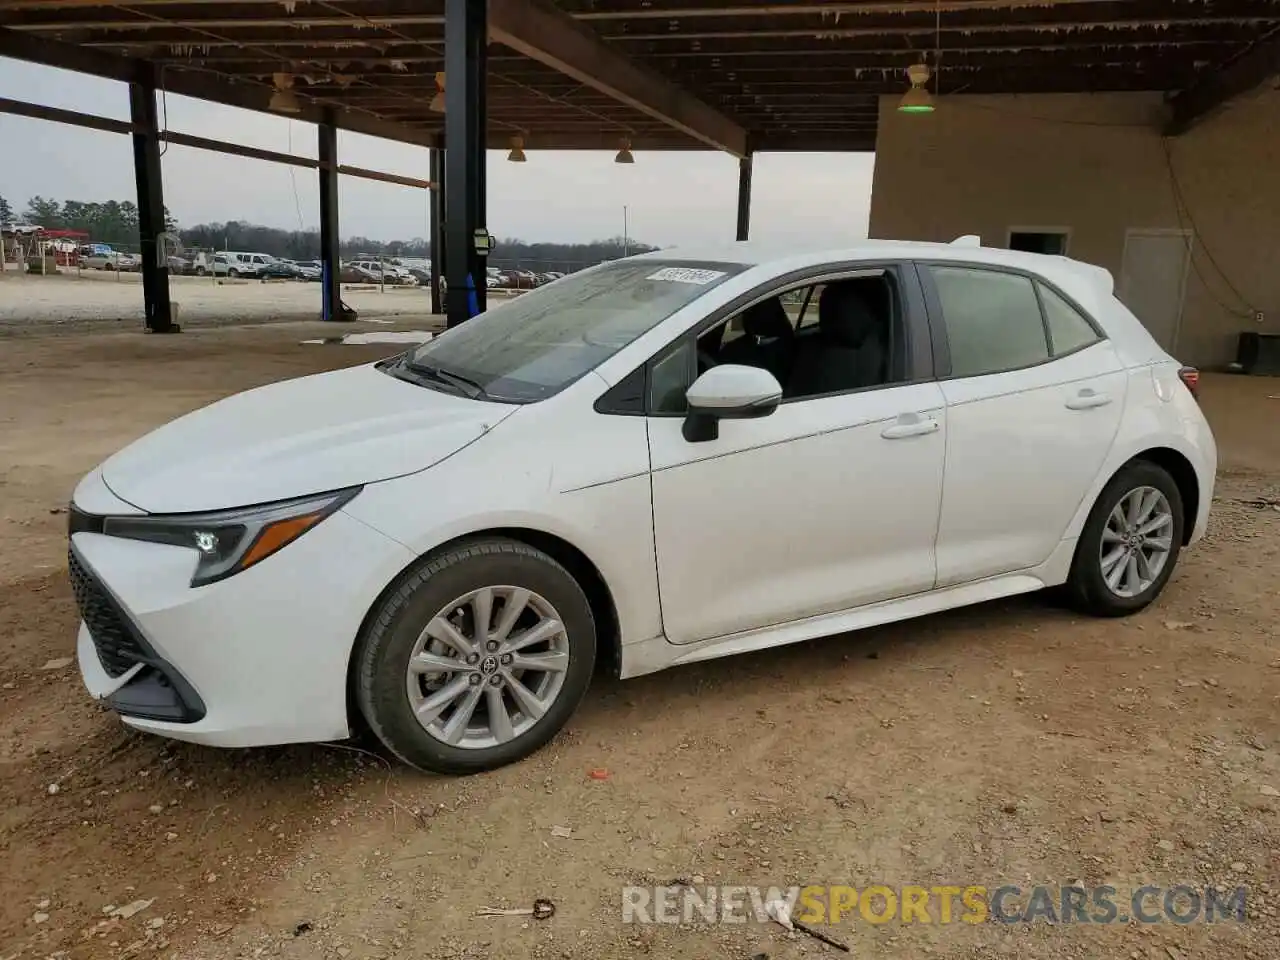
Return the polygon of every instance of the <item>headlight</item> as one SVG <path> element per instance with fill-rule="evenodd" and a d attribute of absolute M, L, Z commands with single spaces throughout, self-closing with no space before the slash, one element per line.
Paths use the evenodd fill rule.
<path fill-rule="evenodd" d="M 199 514 L 106 518 L 102 532 L 112 536 L 191 548 L 197 551 L 199 559 L 190 586 L 201 586 L 233 575 L 259 562 L 298 538 L 353 498 L 362 488 L 356 487 L 340 491 L 253 507 Z"/>

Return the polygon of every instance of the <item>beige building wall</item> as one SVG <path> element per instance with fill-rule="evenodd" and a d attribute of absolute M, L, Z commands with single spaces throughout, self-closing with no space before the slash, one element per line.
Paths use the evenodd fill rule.
<path fill-rule="evenodd" d="M 882 97 L 869 231 L 873 238 L 948 241 L 965 234 L 980 234 L 985 246 L 1007 247 L 1009 228 L 1069 228 L 1069 256 L 1108 268 L 1119 283 L 1127 229 L 1196 229 L 1181 321 L 1173 353 L 1186 362 L 1208 367 L 1224 365 L 1235 357 L 1237 333 L 1242 330 L 1280 331 L 1280 92 L 1270 91 L 1236 102 L 1180 138 L 1164 142 L 1159 132 L 1163 109 L 1160 95 L 1134 94 L 1054 95 L 943 98 L 932 115 L 903 115 L 896 112 L 897 97 Z M 1180 216 L 1170 164 L 1186 206 Z M 1266 313 L 1261 325 L 1252 314 L 1257 309 Z M 1210 257 L 1221 267 L 1228 280 L 1217 274 Z"/>

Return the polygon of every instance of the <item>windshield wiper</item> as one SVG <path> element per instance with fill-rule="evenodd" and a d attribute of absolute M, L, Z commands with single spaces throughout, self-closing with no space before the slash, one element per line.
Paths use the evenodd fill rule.
<path fill-rule="evenodd" d="M 427 379 L 456 388 L 462 388 L 471 400 L 487 396 L 485 389 L 480 383 L 468 377 L 430 365 L 414 363 L 406 355 L 402 362 L 404 368 Z"/>

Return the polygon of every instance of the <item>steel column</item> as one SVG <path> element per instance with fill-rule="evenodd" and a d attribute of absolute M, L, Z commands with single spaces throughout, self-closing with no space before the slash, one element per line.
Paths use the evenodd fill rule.
<path fill-rule="evenodd" d="M 440 284 L 441 272 L 444 254 L 442 211 L 444 186 L 443 167 L 443 151 L 439 148 L 429 148 L 429 175 L 433 185 L 430 193 L 429 204 L 430 281 L 431 310 L 433 315 L 440 315 L 443 311 Z"/>
<path fill-rule="evenodd" d="M 739 160 L 736 236 L 736 241 L 747 241 L 749 234 L 752 180 L 753 155 L 749 153 Z"/>
<path fill-rule="evenodd" d="M 340 250 L 338 184 L 337 129 L 333 122 L 332 112 L 326 109 L 324 121 L 318 125 L 320 216 L 322 315 L 323 321 L 340 321 L 344 319 L 340 290 Z"/>
<path fill-rule="evenodd" d="M 165 333 L 177 332 L 179 328 L 172 320 L 167 261 L 167 254 L 160 241 L 165 225 L 155 73 L 154 66 L 145 63 L 139 65 L 136 79 L 129 84 L 130 115 L 134 130 L 132 137 L 136 184 L 146 328 L 148 332 Z"/>
<path fill-rule="evenodd" d="M 487 46 L 486 3 L 473 0 L 446 0 L 445 97 L 446 101 L 445 152 L 446 223 L 445 227 L 447 326 L 458 326 L 476 311 L 484 310 L 485 260 L 475 250 L 475 231 L 485 226 L 486 123 L 484 94 Z"/>

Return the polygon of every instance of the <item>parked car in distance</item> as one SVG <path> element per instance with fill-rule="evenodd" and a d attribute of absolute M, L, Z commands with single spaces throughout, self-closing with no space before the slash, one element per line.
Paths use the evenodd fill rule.
<path fill-rule="evenodd" d="M 296 264 L 300 278 L 309 281 L 317 281 L 322 279 L 323 271 L 322 265 L 320 261 L 301 261 Z"/>
<path fill-rule="evenodd" d="M 519 760 L 547 743 L 574 713 L 602 657 L 624 678 L 1057 586 L 1080 612 L 1108 618 L 1142 611 L 1165 590 L 1182 550 L 1203 538 L 1214 494 L 1217 447 L 1183 369 L 1115 296 L 1109 272 L 1068 259 L 970 245 L 872 241 L 809 252 L 752 242 L 657 252 L 605 263 L 519 296 L 389 360 L 262 386 L 183 416 L 113 455 L 78 484 L 69 510 L 70 575 L 82 617 L 76 648 L 86 688 L 139 730 L 225 747 L 339 739 L 365 726 L 402 760 L 433 771 L 468 774 Z"/>
<path fill-rule="evenodd" d="M 359 264 L 351 262 L 341 264 L 340 271 L 340 283 L 378 283 L 380 277 Z"/>
<path fill-rule="evenodd" d="M 260 270 L 259 276 L 265 279 L 297 279 L 300 275 L 298 268 L 292 261 L 280 258 L 271 258 Z"/>
<path fill-rule="evenodd" d="M 128 271 L 140 270 L 141 260 L 139 255 L 116 250 L 107 244 L 95 243 L 80 246 L 77 251 L 80 266 L 85 269 Z"/>
<path fill-rule="evenodd" d="M 254 278 L 261 277 L 275 258 L 267 254 L 255 253 L 229 252 L 227 255 L 229 267 L 227 276 L 232 277 L 247 277 Z"/>
<path fill-rule="evenodd" d="M 518 289 L 532 289 L 538 285 L 537 277 L 532 271 L 524 270 L 515 270 L 507 272 L 508 285 Z"/>
<path fill-rule="evenodd" d="M 218 251 L 211 256 L 204 253 L 197 254 L 194 260 L 194 272 L 200 276 L 211 274 L 233 278 L 256 278 L 262 275 L 268 265 L 276 259 L 268 254 L 231 251 Z"/>
<path fill-rule="evenodd" d="M 408 270 L 383 261 L 373 260 L 352 261 L 352 265 L 357 267 L 371 275 L 376 283 L 380 280 L 385 284 L 408 285 L 416 282 Z"/>
<path fill-rule="evenodd" d="M 191 260 L 181 256 L 173 255 L 167 258 L 167 269 L 171 275 L 183 275 L 191 272 Z"/>

